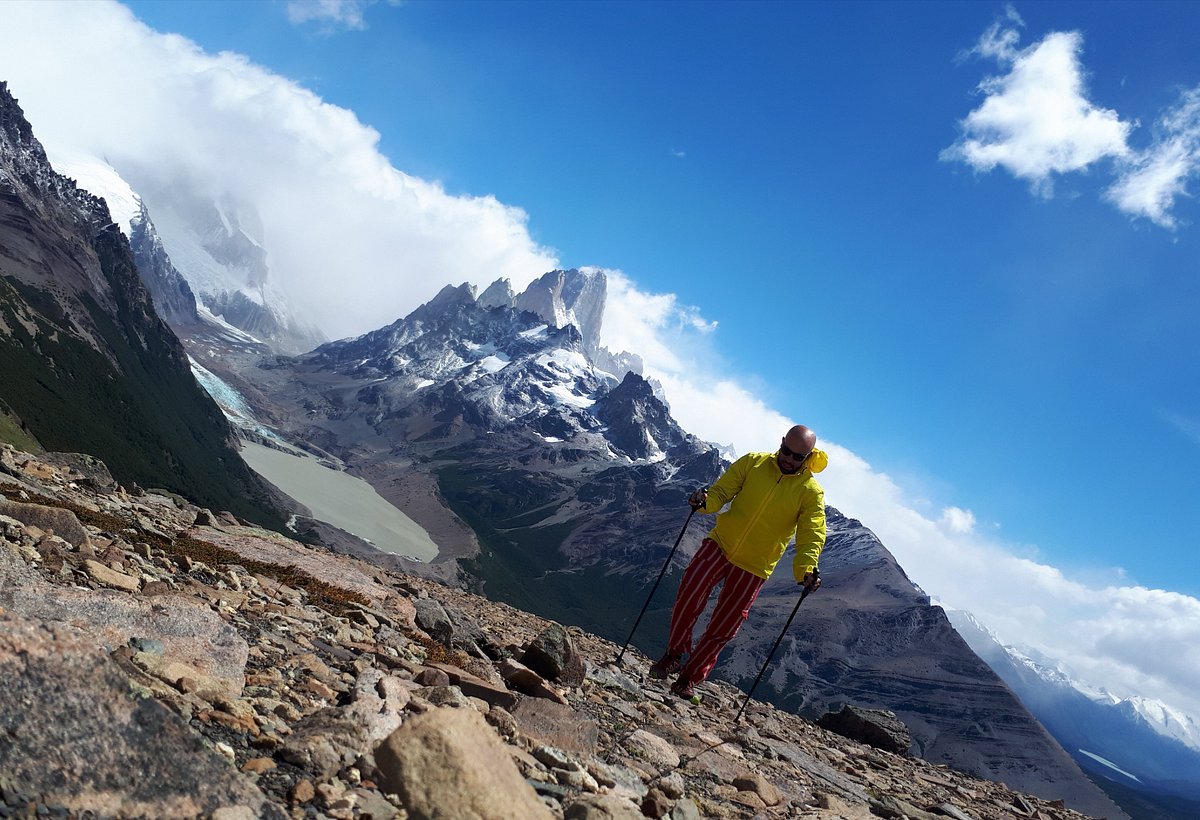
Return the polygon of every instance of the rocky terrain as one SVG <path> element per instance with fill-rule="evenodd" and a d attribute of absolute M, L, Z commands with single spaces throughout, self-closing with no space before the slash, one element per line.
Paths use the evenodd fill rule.
<path fill-rule="evenodd" d="M 599 366 L 594 354 L 604 292 L 604 273 L 578 270 L 549 273 L 515 298 L 502 281 L 477 296 L 469 285 L 444 288 L 436 298 L 384 329 L 326 345 L 302 357 L 265 356 L 213 344 L 195 353 L 245 406 L 243 428 L 271 429 L 278 437 L 366 478 L 383 496 L 433 536 L 440 551 L 432 565 L 405 565 L 365 543 L 354 554 L 425 576 L 427 566 L 487 597 L 611 640 L 624 640 L 679 530 L 690 491 L 714 481 L 724 467 L 718 449 L 681 429 L 649 380 L 629 370 L 619 379 Z M 827 586 L 810 601 L 757 694 L 776 706 L 815 719 L 846 702 L 895 712 L 910 729 L 913 753 L 1099 815 L 1121 816 L 1121 811 L 1081 770 L 993 672 L 978 659 L 870 529 L 832 508 L 821 567 Z M 745 687 L 753 680 L 799 593 L 786 568 L 767 583 L 749 621 L 714 671 L 714 676 Z M 695 516 L 633 643 L 646 653 L 662 652 L 673 589 L 713 517 Z M 353 548 L 321 531 L 322 542 L 340 551 Z"/>
<path fill-rule="evenodd" d="M 660 683 L 645 679 L 648 660 L 631 650 L 618 668 L 614 644 L 457 589 L 319 550 L 155 490 L 127 493 L 94 458 L 57 454 L 30 456 L 5 444 L 0 452 L 0 767 L 0 816 L 281 818 L 285 817 L 612 818 L 658 817 L 961 818 L 1076 818 L 1084 815 L 992 783 L 834 734 L 792 714 L 755 702 L 734 722 L 743 695 L 725 683 L 704 683 L 700 707 L 671 698 Z"/>

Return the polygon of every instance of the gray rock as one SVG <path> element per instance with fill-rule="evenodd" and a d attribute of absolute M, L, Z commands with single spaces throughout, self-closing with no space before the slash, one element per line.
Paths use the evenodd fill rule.
<path fill-rule="evenodd" d="M 162 654 L 138 653 L 151 666 L 146 670 L 171 684 L 187 676 L 210 682 L 215 689 L 201 695 L 238 697 L 243 687 L 248 647 L 236 630 L 211 609 L 199 602 L 176 596 L 139 598 L 111 590 L 88 590 L 54 587 L 18 589 L 0 589 L 0 604 L 23 616 L 49 622 L 67 623 L 81 629 L 110 650 L 126 645 L 134 638 L 158 641 L 163 647 Z"/>
<path fill-rule="evenodd" d="M 388 676 L 375 669 L 368 669 L 356 682 L 352 703 L 343 707 L 327 707 L 303 718 L 296 724 L 279 752 L 281 758 L 306 770 L 322 780 L 371 751 L 377 745 L 401 725 L 403 711 L 411 695 L 398 679 Z"/>
<path fill-rule="evenodd" d="M 586 675 L 583 660 L 575 649 L 566 630 L 559 624 L 553 623 L 532 641 L 521 658 L 521 663 L 532 669 L 544 678 L 566 686 L 574 687 L 582 684 Z"/>
<path fill-rule="evenodd" d="M 43 453 L 37 457 L 41 462 L 55 466 L 68 468 L 74 475 L 69 477 L 79 484 L 103 492 L 110 492 L 116 490 L 117 484 L 104 462 L 94 456 L 80 453 Z"/>
<path fill-rule="evenodd" d="M 42 624 L 11 613 L 0 613 L 0 737 L 0 771 L 30 794 L 43 795 L 46 803 L 64 806 L 74 813 L 87 811 L 106 816 L 200 816 L 225 808 L 248 807 L 259 817 L 284 818 L 283 812 L 269 803 L 261 791 L 211 750 L 173 713 L 154 700 L 132 697 L 128 680 L 87 635 L 65 624 Z"/>
<path fill-rule="evenodd" d="M 587 665 L 587 678 L 602 687 L 614 690 L 619 690 L 630 699 L 641 700 L 645 697 L 644 690 L 623 672 L 609 667 Z"/>
<path fill-rule="evenodd" d="M 454 626 L 445 610 L 439 602 L 431 598 L 423 598 L 415 600 L 416 616 L 416 624 L 432 638 L 448 646 L 453 640 Z"/>
<path fill-rule="evenodd" d="M 639 806 L 624 798 L 611 794 L 603 795 L 585 795 L 567 807 L 564 813 L 564 820 L 644 820 L 645 816 Z"/>
<path fill-rule="evenodd" d="M 512 708 L 512 715 L 520 732 L 528 737 L 557 748 L 581 754 L 594 754 L 598 745 L 599 727 L 596 721 L 570 706 L 542 698 L 525 698 Z"/>
<path fill-rule="evenodd" d="M 868 745 L 897 754 L 907 754 L 911 744 L 911 739 L 907 727 L 890 711 L 862 708 L 847 704 L 837 713 L 827 713 L 817 721 L 818 725 L 827 730 Z"/>
<path fill-rule="evenodd" d="M 88 537 L 85 529 L 72 511 L 61 508 L 15 502 L 0 497 L 0 515 L 4 515 L 28 525 L 35 526 L 44 531 L 52 530 L 55 534 L 77 547 L 85 543 Z"/>

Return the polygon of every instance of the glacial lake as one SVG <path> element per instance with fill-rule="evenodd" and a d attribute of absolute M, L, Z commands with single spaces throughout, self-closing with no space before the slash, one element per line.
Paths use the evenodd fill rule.
<path fill-rule="evenodd" d="M 284 452 L 254 443 L 243 441 L 241 455 L 251 468 L 297 501 L 309 508 L 314 518 L 351 533 L 383 551 L 428 561 L 437 556 L 438 548 L 423 528 L 383 498 L 366 481 L 322 465 L 314 458 L 296 451 Z"/>

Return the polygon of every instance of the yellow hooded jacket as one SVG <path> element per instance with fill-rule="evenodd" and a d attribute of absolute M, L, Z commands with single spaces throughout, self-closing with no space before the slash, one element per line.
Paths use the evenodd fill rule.
<path fill-rule="evenodd" d="M 798 582 L 816 567 L 826 537 L 826 527 L 823 489 L 812 474 L 821 471 L 829 464 L 827 454 L 818 449 L 813 451 L 804 468 L 794 474 L 784 474 L 778 466 L 775 453 L 749 453 L 738 459 L 709 489 L 706 504 L 698 511 L 706 513 L 716 512 L 732 500 L 730 508 L 719 515 L 708 536 L 717 542 L 727 559 L 736 566 L 762 578 L 769 577 L 793 536 L 797 541 L 792 573 Z"/>

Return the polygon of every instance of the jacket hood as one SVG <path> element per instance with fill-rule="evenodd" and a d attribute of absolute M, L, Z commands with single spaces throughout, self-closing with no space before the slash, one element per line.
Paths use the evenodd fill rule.
<path fill-rule="evenodd" d="M 804 466 L 814 474 L 822 472 L 828 466 L 829 460 L 827 453 L 819 448 L 814 448 L 809 458 Z"/>

